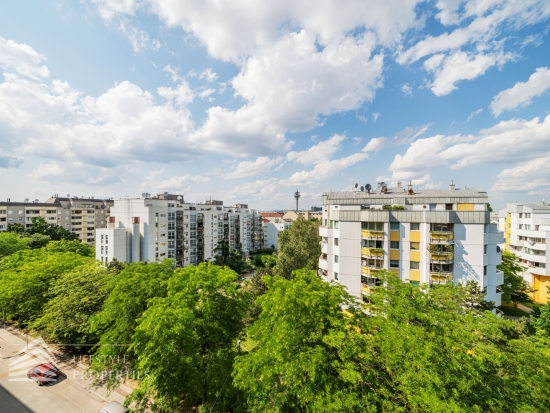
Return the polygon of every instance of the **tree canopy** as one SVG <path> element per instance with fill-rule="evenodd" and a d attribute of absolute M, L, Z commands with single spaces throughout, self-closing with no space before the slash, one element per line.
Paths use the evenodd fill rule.
<path fill-rule="evenodd" d="M 275 268 L 275 273 L 286 278 L 291 278 L 294 271 L 304 268 L 313 270 L 318 268 L 318 262 L 321 252 L 319 231 L 320 221 L 315 219 L 307 220 L 300 216 L 287 230 L 280 232 L 278 241 L 279 247 L 277 260 L 277 264 Z"/>

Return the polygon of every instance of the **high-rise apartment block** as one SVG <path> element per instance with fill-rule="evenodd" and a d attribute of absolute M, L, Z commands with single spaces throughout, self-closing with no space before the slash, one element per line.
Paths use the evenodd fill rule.
<path fill-rule="evenodd" d="M 178 266 L 185 266 L 215 259 L 220 253 L 219 248 L 225 245 L 231 251 L 239 248 L 245 256 L 262 247 L 262 236 L 261 215 L 257 210 L 251 209 L 246 205 L 224 206 L 222 201 L 208 201 L 203 204 L 184 203 L 183 196 L 167 194 L 152 197 L 148 196 L 141 198 L 116 200 L 111 210 L 108 227 L 97 231 L 96 246 L 96 258 L 106 264 L 116 258 L 119 262 L 158 261 L 166 258 L 175 259 Z"/>
<path fill-rule="evenodd" d="M 8 224 L 21 224 L 27 229 L 31 227 L 33 218 L 40 217 L 44 218 L 48 224 L 62 226 L 69 231 L 76 233 L 81 241 L 90 244 L 95 244 L 95 232 L 97 228 L 105 227 L 109 217 L 110 208 L 113 204 L 113 200 L 96 199 L 92 198 L 62 197 L 54 196 L 42 203 L 36 202 L 0 202 L 0 231 L 6 231 Z"/>
<path fill-rule="evenodd" d="M 382 269 L 397 273 L 404 282 L 432 284 L 462 283 L 473 280 L 486 292 L 486 299 L 501 305 L 503 273 L 496 269 L 501 262 L 501 254 L 498 245 L 503 239 L 503 234 L 497 230 L 497 224 L 490 224 L 490 214 L 487 210 L 487 193 L 472 189 L 455 189 L 454 184 L 447 190 L 413 190 L 412 185 L 405 189 L 399 184 L 397 188 L 389 188 L 382 182 L 376 191 L 370 193 L 370 189 L 363 191 L 325 192 L 322 196 L 323 211 L 322 224 L 319 232 L 322 238 L 322 254 L 319 261 L 320 274 L 326 281 L 336 281 L 346 286 L 351 294 L 366 301 L 371 287 L 379 283 L 377 275 Z"/>
<path fill-rule="evenodd" d="M 542 303 L 547 303 L 549 298 L 547 287 L 550 286 L 550 250 L 547 243 L 550 238 L 550 204 L 544 203 L 516 203 L 508 203 L 506 208 L 499 213 L 499 229 L 504 230 L 504 248 L 516 254 L 521 260 L 524 267 L 523 277 L 535 291 L 532 298 L 536 301 Z"/>

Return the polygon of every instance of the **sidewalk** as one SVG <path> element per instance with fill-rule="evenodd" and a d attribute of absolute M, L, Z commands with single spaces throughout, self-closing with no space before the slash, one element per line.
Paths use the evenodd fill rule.
<path fill-rule="evenodd" d="M 87 366 L 77 362 L 77 358 L 71 356 L 63 355 L 52 350 L 51 352 L 54 356 L 55 364 L 73 385 L 105 402 L 116 401 L 123 403 L 126 396 L 133 390 L 123 385 L 119 388 L 109 392 L 105 386 L 94 385 L 90 377 L 86 374 Z M 27 351 L 27 341 L 26 337 L 21 335 L 17 330 L 7 327 L 6 329 L 0 328 L 0 360 L 9 362 L 16 359 L 25 357 Z M 30 347 L 34 344 L 36 347 L 36 337 L 28 337 L 29 354 L 35 358 Z"/>

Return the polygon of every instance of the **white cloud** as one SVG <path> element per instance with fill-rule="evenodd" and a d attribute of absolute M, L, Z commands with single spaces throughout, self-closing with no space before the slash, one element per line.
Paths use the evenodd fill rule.
<path fill-rule="evenodd" d="M 167 179 L 161 179 L 160 176 L 164 173 L 165 169 L 163 168 L 159 170 L 154 170 L 150 172 L 141 186 L 142 190 L 151 192 L 152 193 L 158 192 L 159 193 L 167 191 L 170 192 L 183 192 L 183 189 L 195 183 L 205 183 L 210 181 L 209 177 L 202 175 L 189 175 L 189 174 L 177 176 L 173 176 Z"/>
<path fill-rule="evenodd" d="M 532 160 L 520 163 L 514 167 L 505 169 L 499 174 L 492 188 L 493 191 L 504 192 L 530 191 L 530 194 L 537 194 L 541 193 L 550 194 L 550 183 L 548 171 L 548 166 L 550 163 L 550 155 L 542 157 L 533 159 Z"/>
<path fill-rule="evenodd" d="M 386 147 L 397 146 L 409 143 L 426 132 L 431 125 L 430 123 L 425 125 L 409 127 L 404 129 L 398 133 L 393 138 L 383 137 L 372 138 L 362 150 L 364 152 L 375 152 L 380 150 Z"/>
<path fill-rule="evenodd" d="M 512 54 L 497 53 L 489 54 L 480 53 L 476 55 L 460 51 L 457 51 L 448 56 L 437 54 L 433 56 L 424 62 L 424 68 L 429 72 L 434 73 L 434 80 L 429 86 L 433 93 L 438 96 L 446 95 L 457 88 L 456 83 L 461 80 L 471 80 L 485 73 L 491 67 L 495 65 L 501 65 L 513 58 Z"/>
<path fill-rule="evenodd" d="M 89 186 L 107 186 L 120 181 L 122 176 L 127 172 L 125 167 L 106 168 L 86 165 L 80 162 L 65 162 L 51 161 L 53 162 L 37 165 L 35 168 L 27 177 L 34 181 L 41 181 L 48 184 L 63 183 L 61 184 L 71 183 Z"/>
<path fill-rule="evenodd" d="M 541 95 L 550 88 L 550 69 L 547 67 L 540 67 L 530 76 L 527 82 L 517 82 L 513 87 L 500 92 L 494 97 L 490 105 L 490 109 L 495 116 L 499 116 L 503 111 L 516 109 L 516 108 L 530 105 L 533 98 Z"/>
<path fill-rule="evenodd" d="M 407 83 L 403 85 L 402 84 L 401 90 L 404 95 L 407 96 L 411 97 L 413 94 L 413 90 L 411 86 Z"/>
<path fill-rule="evenodd" d="M 322 141 L 306 150 L 298 152 L 294 151 L 290 152 L 285 156 L 288 161 L 292 161 L 306 165 L 313 165 L 324 161 L 332 157 L 335 152 L 341 149 L 341 143 L 347 138 L 343 135 L 334 134 L 329 140 Z"/>
<path fill-rule="evenodd" d="M 244 161 L 239 163 L 233 170 L 229 172 L 224 172 L 220 174 L 225 178 L 223 179 L 231 179 L 247 177 L 266 173 L 270 171 L 272 167 L 280 163 L 284 159 L 281 157 L 279 157 L 272 159 L 268 157 L 259 157 L 254 161 Z"/>
<path fill-rule="evenodd" d="M 483 108 L 480 108 L 474 111 L 467 117 L 466 122 L 470 122 L 474 117 L 480 114 L 483 110 Z"/>
<path fill-rule="evenodd" d="M 49 71 L 47 67 L 41 64 L 45 60 L 44 56 L 38 53 L 31 47 L 25 44 L 19 44 L 11 40 L 7 40 L 0 36 L 0 68 L 7 71 L 16 71 L 21 75 L 29 77 L 33 79 L 44 78 L 49 77 Z"/>
<path fill-rule="evenodd" d="M 434 74 L 434 80 L 431 84 L 432 91 L 439 96 L 449 93 L 456 88 L 455 83 L 459 80 L 473 79 L 484 74 L 488 68 L 496 64 L 501 65 L 515 56 L 503 51 L 504 43 L 510 32 L 544 21 L 550 16 L 550 3 L 546 0 L 474 0 L 470 1 L 454 0 L 438 0 L 435 6 L 440 10 L 436 16 L 443 25 L 456 27 L 437 36 L 428 35 L 407 49 L 401 46 L 396 60 L 401 64 L 410 64 L 428 56 L 433 56 L 424 63 L 424 69 Z M 469 52 L 460 49 L 463 48 L 469 48 Z"/>
<path fill-rule="evenodd" d="M 126 14 L 133 15 L 138 7 L 138 1 L 134 0 L 88 0 L 97 6 L 100 13 L 103 18 L 107 20 L 111 20 L 115 15 L 120 14 Z"/>
<path fill-rule="evenodd" d="M 380 115 L 380 113 L 372 113 L 373 121 L 376 122 Z"/>
<path fill-rule="evenodd" d="M 199 73 L 194 70 L 189 71 L 188 74 L 191 78 L 192 77 L 196 78 L 200 80 L 205 80 L 209 82 L 213 82 L 219 77 L 216 73 L 212 68 L 208 68 L 203 70 L 203 71 Z"/>
<path fill-rule="evenodd" d="M 126 36 L 132 45 L 134 52 L 140 52 L 144 50 L 150 46 L 157 51 L 160 46 L 158 40 L 151 41 L 148 33 L 138 28 L 131 26 L 127 22 L 121 21 L 118 27 L 121 32 Z"/>
<path fill-rule="evenodd" d="M 332 160 L 324 159 L 323 161 L 316 163 L 314 168 L 309 171 L 301 171 L 295 173 L 287 179 L 279 181 L 279 185 L 288 187 L 299 186 L 317 186 L 320 182 L 325 182 L 336 173 L 368 158 L 368 154 L 364 153 L 358 153 L 338 159 Z"/>
<path fill-rule="evenodd" d="M 178 72 L 179 70 L 178 68 L 174 68 L 169 64 L 163 68 L 163 72 L 164 71 L 170 74 L 170 78 L 173 82 L 177 82 L 181 79 Z"/>
<path fill-rule="evenodd" d="M 353 140 L 355 145 L 357 145 L 361 143 L 362 142 L 362 138 L 358 137 L 355 137 L 351 139 Z"/>
<path fill-rule="evenodd" d="M 10 154 L 3 153 L 0 149 L 0 169 L 5 169 L 18 168 L 21 163 L 23 162 L 23 158 L 19 156 Z"/>

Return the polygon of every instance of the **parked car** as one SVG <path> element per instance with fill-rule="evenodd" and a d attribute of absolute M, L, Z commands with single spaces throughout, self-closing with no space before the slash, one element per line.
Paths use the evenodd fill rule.
<path fill-rule="evenodd" d="M 101 409 L 100 413 L 127 413 L 129 410 L 118 402 L 114 401 L 112 401 Z"/>
<path fill-rule="evenodd" d="M 61 373 L 59 369 L 54 365 L 50 363 L 43 363 L 32 368 L 28 370 L 27 377 L 32 380 L 36 381 L 39 386 L 47 383 L 56 381 Z"/>

